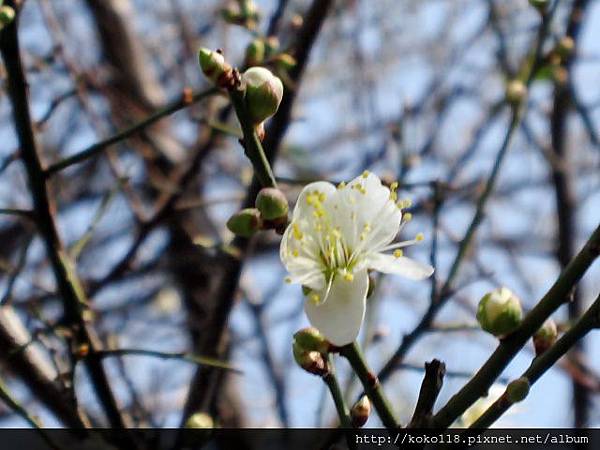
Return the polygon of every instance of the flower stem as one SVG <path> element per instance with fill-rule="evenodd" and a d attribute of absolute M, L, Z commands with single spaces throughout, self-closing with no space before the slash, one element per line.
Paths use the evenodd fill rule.
<path fill-rule="evenodd" d="M 341 348 L 340 354 L 347 359 L 360 380 L 367 395 L 373 404 L 382 422 L 386 428 L 393 430 L 399 428 L 399 423 L 394 415 L 393 410 L 388 400 L 385 395 L 381 385 L 377 377 L 368 367 L 358 344 L 355 342 Z"/>
<path fill-rule="evenodd" d="M 328 388 L 334 401 L 335 405 L 342 427 L 347 428 L 352 428 L 352 422 L 350 417 L 349 410 L 344 400 L 344 397 L 337 379 L 333 362 L 333 355 L 329 354 L 328 358 L 329 368 L 327 375 L 323 376 L 323 380 Z"/>
<path fill-rule="evenodd" d="M 263 187 L 272 187 L 276 188 L 277 184 L 270 165 L 265 153 L 261 142 L 256 132 L 255 127 L 248 115 L 244 102 L 244 91 L 234 86 L 229 92 L 232 104 L 234 108 L 242 129 L 243 137 L 242 143 L 246 155 L 252 164 L 256 176 Z"/>

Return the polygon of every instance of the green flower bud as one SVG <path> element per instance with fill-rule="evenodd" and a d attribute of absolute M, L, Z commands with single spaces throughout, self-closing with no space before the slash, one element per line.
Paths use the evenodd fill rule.
<path fill-rule="evenodd" d="M 0 27 L 6 25 L 10 24 L 14 19 L 15 17 L 15 11 L 12 7 L 8 6 L 1 6 L 0 9 Z"/>
<path fill-rule="evenodd" d="M 204 429 L 210 428 L 214 428 L 214 422 L 213 418 L 209 415 L 205 413 L 201 412 L 197 412 L 189 416 L 185 424 L 185 428 Z"/>
<path fill-rule="evenodd" d="M 520 325 L 522 318 L 522 310 L 520 301 L 509 289 L 502 287 L 487 294 L 480 300 L 477 312 L 477 319 L 482 329 L 500 338 L 504 337 L 512 332 Z"/>
<path fill-rule="evenodd" d="M 274 54 L 278 51 L 280 47 L 280 43 L 278 38 L 275 36 L 270 36 L 265 40 L 265 44 L 266 56 L 269 57 Z"/>
<path fill-rule="evenodd" d="M 247 111 L 253 123 L 258 125 L 276 113 L 283 97 L 283 85 L 280 79 L 271 73 L 268 69 L 260 67 L 252 67 L 244 72 L 242 79 L 246 86 L 246 90 L 245 99 Z"/>
<path fill-rule="evenodd" d="M 247 237 L 251 236 L 261 228 L 262 222 L 259 211 L 254 208 L 246 208 L 236 213 L 228 220 L 226 225 L 229 230 L 238 236 Z"/>
<path fill-rule="evenodd" d="M 288 204 L 287 199 L 283 193 L 279 189 L 273 188 L 263 188 L 258 194 L 256 198 L 255 205 L 264 220 L 274 220 L 283 217 L 287 217 L 289 207 Z"/>
<path fill-rule="evenodd" d="M 537 9 L 539 10 L 537 11 L 544 12 L 549 4 L 549 0 L 529 0 L 529 4 Z"/>
<path fill-rule="evenodd" d="M 232 69 L 230 65 L 226 63 L 222 54 L 216 51 L 212 51 L 206 48 L 199 48 L 198 55 L 199 64 L 205 76 L 215 83 L 217 83 L 222 76 L 231 72 Z"/>
<path fill-rule="evenodd" d="M 239 1 L 229 3 L 228 6 L 221 10 L 221 14 L 224 20 L 229 24 L 240 25 L 250 29 L 254 29 L 260 17 L 256 4 L 251 0 L 237 0 Z"/>
<path fill-rule="evenodd" d="M 246 49 L 246 63 L 251 66 L 258 65 L 264 61 L 265 57 L 265 42 L 261 39 L 255 39 L 250 43 Z"/>
<path fill-rule="evenodd" d="M 312 327 L 308 327 L 298 331 L 294 335 L 294 342 L 298 348 L 307 351 L 314 351 L 325 354 L 329 351 L 330 344 L 316 328 Z"/>
<path fill-rule="evenodd" d="M 575 48 L 575 44 L 573 39 L 569 36 L 565 36 L 559 40 L 555 49 L 556 53 L 563 59 L 571 55 Z"/>
<path fill-rule="evenodd" d="M 307 372 L 320 376 L 326 376 L 329 372 L 328 364 L 322 354 L 317 351 L 308 351 L 301 347 L 299 343 L 294 340 L 292 349 L 294 358 L 297 364 Z"/>
<path fill-rule="evenodd" d="M 540 355 L 550 348 L 557 340 L 558 332 L 556 324 L 550 317 L 544 323 L 540 329 L 534 334 L 533 339 L 536 355 Z"/>
<path fill-rule="evenodd" d="M 365 425 L 366 421 L 367 422 L 371 412 L 371 405 L 370 401 L 366 395 L 364 395 L 352 406 L 351 411 L 352 426 L 359 428 Z"/>
<path fill-rule="evenodd" d="M 519 80 L 515 79 L 507 83 L 506 90 L 506 98 L 508 102 L 515 106 L 520 105 L 527 96 L 527 88 L 523 82 Z"/>
<path fill-rule="evenodd" d="M 508 400 L 512 403 L 517 403 L 525 399 L 528 394 L 530 389 L 530 385 L 529 380 L 525 377 L 521 377 L 517 379 L 512 381 L 508 385 L 506 389 L 506 395 Z"/>
<path fill-rule="evenodd" d="M 287 53 L 281 53 L 274 58 L 274 61 L 280 69 L 287 71 L 291 70 L 296 66 L 297 62 L 294 57 Z"/>

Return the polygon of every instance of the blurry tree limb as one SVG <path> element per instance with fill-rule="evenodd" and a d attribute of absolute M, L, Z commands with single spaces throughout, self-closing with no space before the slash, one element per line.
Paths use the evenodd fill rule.
<path fill-rule="evenodd" d="M 49 198 L 43 169 L 39 157 L 31 120 L 27 95 L 27 84 L 21 61 L 17 30 L 18 18 L 6 27 L 0 35 L 0 48 L 8 76 L 8 91 L 11 102 L 14 121 L 21 150 L 21 155 L 27 174 L 35 211 L 38 230 L 43 240 L 48 257 L 51 263 L 58 288 L 63 298 L 65 319 L 67 323 L 73 327 L 79 342 L 88 345 L 92 354 L 102 346 L 90 325 L 84 318 L 87 301 L 79 279 L 60 240 L 53 215 L 54 209 Z M 117 428 L 125 428 L 127 420 L 121 413 L 100 359 L 92 356 L 88 361 L 87 367 L 90 373 L 94 387 L 111 425 Z"/>
<path fill-rule="evenodd" d="M 184 93 L 177 99 L 158 110 L 146 118 L 106 139 L 93 144 L 77 153 L 60 161 L 51 164 L 45 171 L 46 174 L 51 175 L 68 167 L 96 156 L 115 144 L 120 142 L 132 136 L 161 119 L 217 93 L 217 89 L 210 89 L 195 92 L 190 95 L 189 93 Z"/>
<path fill-rule="evenodd" d="M 30 345 L 31 337 L 11 306 L 0 306 L 0 345 L 3 349 L 1 360 L 5 366 L 22 380 L 37 398 L 67 426 L 74 428 L 83 428 L 88 425 L 87 420 L 72 398 L 73 393 L 64 391 L 55 380 L 58 375 L 49 365 L 37 347 Z"/>

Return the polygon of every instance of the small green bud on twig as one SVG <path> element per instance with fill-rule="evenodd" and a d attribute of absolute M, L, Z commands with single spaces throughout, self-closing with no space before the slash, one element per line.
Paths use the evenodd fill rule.
<path fill-rule="evenodd" d="M 528 394 L 530 389 L 530 385 L 529 380 L 525 377 L 521 377 L 517 379 L 512 381 L 508 385 L 506 389 L 506 395 L 508 400 L 512 403 L 517 403 L 522 401 L 526 398 Z"/>
<path fill-rule="evenodd" d="M 265 41 L 265 45 L 266 57 L 268 58 L 277 53 L 280 47 L 280 43 L 278 38 L 275 36 L 269 36 Z"/>
<path fill-rule="evenodd" d="M 8 6 L 1 6 L 0 9 L 0 30 L 6 25 L 10 24 L 14 19 L 15 17 L 15 11 L 12 7 Z"/>
<path fill-rule="evenodd" d="M 487 294 L 480 300 L 477 312 L 477 319 L 483 330 L 487 331 L 497 337 L 501 338 L 511 333 L 520 325 L 522 318 L 522 309 L 520 301 L 509 289 L 502 287 Z"/>
<path fill-rule="evenodd" d="M 224 83 L 225 79 L 229 77 L 233 69 L 225 60 L 223 55 L 218 51 L 212 51 L 206 48 L 200 48 L 198 52 L 198 58 L 199 64 L 205 76 L 208 78 L 214 83 L 220 86 Z"/>
<path fill-rule="evenodd" d="M 281 53 L 276 56 L 273 60 L 277 67 L 281 70 L 288 71 L 292 69 L 296 66 L 297 62 L 294 57 L 287 53 Z"/>
<path fill-rule="evenodd" d="M 259 211 L 254 208 L 246 208 L 233 215 L 227 222 L 226 226 L 231 232 L 238 236 L 249 237 L 261 229 L 262 221 Z"/>
<path fill-rule="evenodd" d="M 255 29 L 260 17 L 256 4 L 251 0 L 237 0 L 239 1 L 229 3 L 226 7 L 221 10 L 221 14 L 223 18 L 228 24 L 239 25 L 251 30 Z"/>
<path fill-rule="evenodd" d="M 327 361 L 322 354 L 317 351 L 308 351 L 298 344 L 297 340 L 294 340 L 292 349 L 294 358 L 297 364 L 303 369 L 308 372 L 322 377 L 327 375 L 329 372 L 329 366 Z"/>
<path fill-rule="evenodd" d="M 316 351 L 322 354 L 326 354 L 328 352 L 331 345 L 317 329 L 313 327 L 308 327 L 298 331 L 294 335 L 294 341 L 299 349 L 306 351 Z"/>
<path fill-rule="evenodd" d="M 246 88 L 245 98 L 246 108 L 252 122 L 257 126 L 276 113 L 283 97 L 283 85 L 280 79 L 267 69 L 262 67 L 252 67 L 244 72 L 242 76 L 242 80 Z"/>
<path fill-rule="evenodd" d="M 563 60 L 568 57 L 572 54 L 575 48 L 575 43 L 572 37 L 568 36 L 565 36 L 559 40 L 555 48 L 555 51 L 560 57 Z"/>
<path fill-rule="evenodd" d="M 549 317 L 540 328 L 534 335 L 533 338 L 533 342 L 535 350 L 536 355 L 539 356 L 550 348 L 556 341 L 558 334 L 556 323 Z"/>
<path fill-rule="evenodd" d="M 537 9 L 540 13 L 544 13 L 546 10 L 548 6 L 549 2 L 549 0 L 529 0 L 529 4 Z"/>
<path fill-rule="evenodd" d="M 510 104 L 514 106 L 519 106 L 523 102 L 527 95 L 527 88 L 524 83 L 520 80 L 515 79 L 508 82 L 506 89 L 506 99 Z"/>
<path fill-rule="evenodd" d="M 287 217 L 289 207 L 286 196 L 279 189 L 273 188 L 263 188 L 258 194 L 256 198 L 255 205 L 264 220 L 275 220 L 283 217 Z"/>
<path fill-rule="evenodd" d="M 253 66 L 262 64 L 265 58 L 265 43 L 263 39 L 257 38 L 250 43 L 246 49 L 246 62 L 249 66 Z"/>
<path fill-rule="evenodd" d="M 196 412 L 189 417 L 185 423 L 185 428 L 202 429 L 214 428 L 214 422 L 213 418 L 209 415 L 205 413 L 201 412 Z"/>
<path fill-rule="evenodd" d="M 359 428 L 365 425 L 369 418 L 371 411 L 371 404 L 369 399 L 365 394 L 351 407 L 351 417 L 353 426 Z"/>

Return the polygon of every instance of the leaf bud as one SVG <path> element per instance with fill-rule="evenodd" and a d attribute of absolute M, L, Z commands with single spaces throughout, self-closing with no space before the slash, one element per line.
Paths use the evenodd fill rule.
<path fill-rule="evenodd" d="M 512 381 L 508 385 L 506 389 L 506 396 L 508 400 L 512 403 L 516 403 L 520 402 L 526 398 L 528 394 L 530 389 L 530 385 L 529 380 L 525 377 L 521 377 L 517 379 Z"/>
<path fill-rule="evenodd" d="M 350 412 L 351 414 L 352 426 L 359 428 L 365 425 L 369 418 L 371 411 L 371 404 L 369 398 L 364 394 L 352 407 Z"/>
<path fill-rule="evenodd" d="M 228 220 L 226 225 L 229 230 L 237 236 L 248 237 L 252 236 L 255 233 L 261 228 L 262 222 L 259 211 L 254 208 L 246 208 L 236 213 Z"/>
<path fill-rule="evenodd" d="M 557 338 L 558 334 L 556 323 L 549 317 L 533 336 L 533 341 L 536 355 L 540 355 L 550 348 L 555 342 Z"/>

